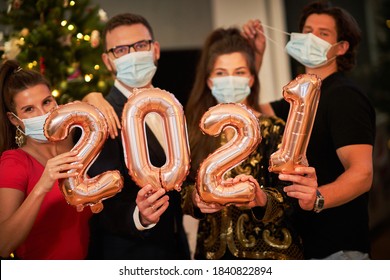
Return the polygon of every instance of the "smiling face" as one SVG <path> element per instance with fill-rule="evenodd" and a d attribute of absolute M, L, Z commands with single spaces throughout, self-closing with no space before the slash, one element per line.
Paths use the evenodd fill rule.
<path fill-rule="evenodd" d="M 7 113 L 8 117 L 12 124 L 16 126 L 21 126 L 24 130 L 23 122 L 18 119 L 26 119 L 39 116 L 44 115 L 57 106 L 56 100 L 52 95 L 49 88 L 45 85 L 39 84 L 32 87 L 26 89 L 20 92 L 15 95 L 13 101 L 15 108 L 15 114 L 19 117 L 17 118 L 10 112 Z"/>

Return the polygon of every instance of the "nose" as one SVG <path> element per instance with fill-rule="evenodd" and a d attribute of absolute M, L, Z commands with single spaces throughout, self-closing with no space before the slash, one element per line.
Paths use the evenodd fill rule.
<path fill-rule="evenodd" d="M 45 115 L 46 114 L 51 110 L 47 108 L 39 107 L 41 108 L 37 108 L 37 112 L 39 112 L 39 115 Z"/>
<path fill-rule="evenodd" d="M 318 31 L 313 30 L 311 33 L 317 37 L 320 37 L 320 32 Z"/>

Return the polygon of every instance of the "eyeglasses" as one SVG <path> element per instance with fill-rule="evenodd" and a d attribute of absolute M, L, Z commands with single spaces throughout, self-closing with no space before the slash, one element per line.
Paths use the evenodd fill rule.
<path fill-rule="evenodd" d="M 110 52 L 115 56 L 113 57 L 118 58 L 130 53 L 131 48 L 133 48 L 135 52 L 144 51 L 149 51 L 151 48 L 151 43 L 154 41 L 152 40 L 143 40 L 139 41 L 129 45 L 123 45 L 114 47 L 106 51 L 106 53 L 110 53 Z"/>

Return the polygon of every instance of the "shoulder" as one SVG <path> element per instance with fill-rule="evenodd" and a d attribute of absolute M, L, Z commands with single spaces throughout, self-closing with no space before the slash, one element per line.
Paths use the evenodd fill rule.
<path fill-rule="evenodd" d="M 1 163 L 8 161 L 20 162 L 24 162 L 28 159 L 29 155 L 22 150 L 20 149 L 12 149 L 10 150 L 4 151 L 0 159 Z"/>
<path fill-rule="evenodd" d="M 337 72 L 330 76 L 325 79 L 321 88 L 322 93 L 326 96 L 328 96 L 334 99 L 344 99 L 353 97 L 357 98 L 361 98 L 368 101 L 368 97 L 359 86 L 357 83 L 344 74 Z"/>
<path fill-rule="evenodd" d="M 29 167 L 31 162 L 28 154 L 20 149 L 15 149 L 6 151 L 2 155 L 0 161 L 0 187 L 13 188 L 25 191 L 26 181 L 28 176 L 32 171 Z"/>
<path fill-rule="evenodd" d="M 352 80 L 345 75 L 341 73 L 336 73 L 324 80 L 321 95 L 321 103 L 329 108 L 329 110 L 334 109 L 338 114 L 346 111 L 350 111 L 354 114 L 359 112 L 363 110 L 367 112 L 372 115 L 374 115 L 374 108 L 369 98 L 359 86 Z"/>

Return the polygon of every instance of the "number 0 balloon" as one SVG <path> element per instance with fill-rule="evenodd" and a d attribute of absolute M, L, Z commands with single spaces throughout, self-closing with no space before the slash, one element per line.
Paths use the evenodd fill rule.
<path fill-rule="evenodd" d="M 129 174 L 139 187 L 144 187 L 145 185 L 150 184 L 157 189 L 161 187 L 168 191 L 174 189 L 180 191 L 182 183 L 188 174 L 190 165 L 190 158 L 186 122 L 182 106 L 172 94 L 166 91 L 156 88 L 146 88 L 144 89 L 135 89 L 132 96 L 128 100 L 124 107 L 122 119 L 122 135 L 124 146 L 126 163 L 129 171 Z M 149 157 L 144 123 L 146 114 L 154 112 L 160 115 L 163 121 L 163 129 L 166 145 L 166 163 L 161 167 L 156 167 L 151 164 Z"/>
<path fill-rule="evenodd" d="M 123 188 L 123 179 L 118 170 L 105 172 L 93 178 L 86 178 L 86 172 L 101 151 L 102 147 L 108 136 L 108 127 L 105 119 L 101 112 L 96 108 L 88 103 L 76 101 L 65 105 L 61 105 L 54 109 L 48 117 L 45 123 L 44 130 L 45 136 L 51 141 L 58 141 L 63 140 L 68 136 L 71 129 L 77 126 L 82 128 L 83 134 L 72 150 L 77 150 L 80 160 L 71 164 L 77 165 L 83 162 L 83 167 L 78 170 L 78 176 L 60 180 L 59 182 L 60 188 L 67 202 L 71 205 L 76 206 L 77 211 L 82 211 L 85 206 L 90 206 L 92 212 L 96 213 L 100 212 L 103 208 L 102 200 L 106 199 L 113 196 Z M 74 168 L 67 172 L 76 172 Z"/>
<path fill-rule="evenodd" d="M 314 122 L 320 96 L 321 79 L 313 74 L 303 74 L 298 76 L 283 88 L 283 93 L 284 99 L 290 103 L 290 109 L 280 149 L 271 155 L 269 170 L 276 173 L 283 172 L 290 172 L 294 170 L 295 165 L 308 165 L 306 155 L 306 151 Z"/>

